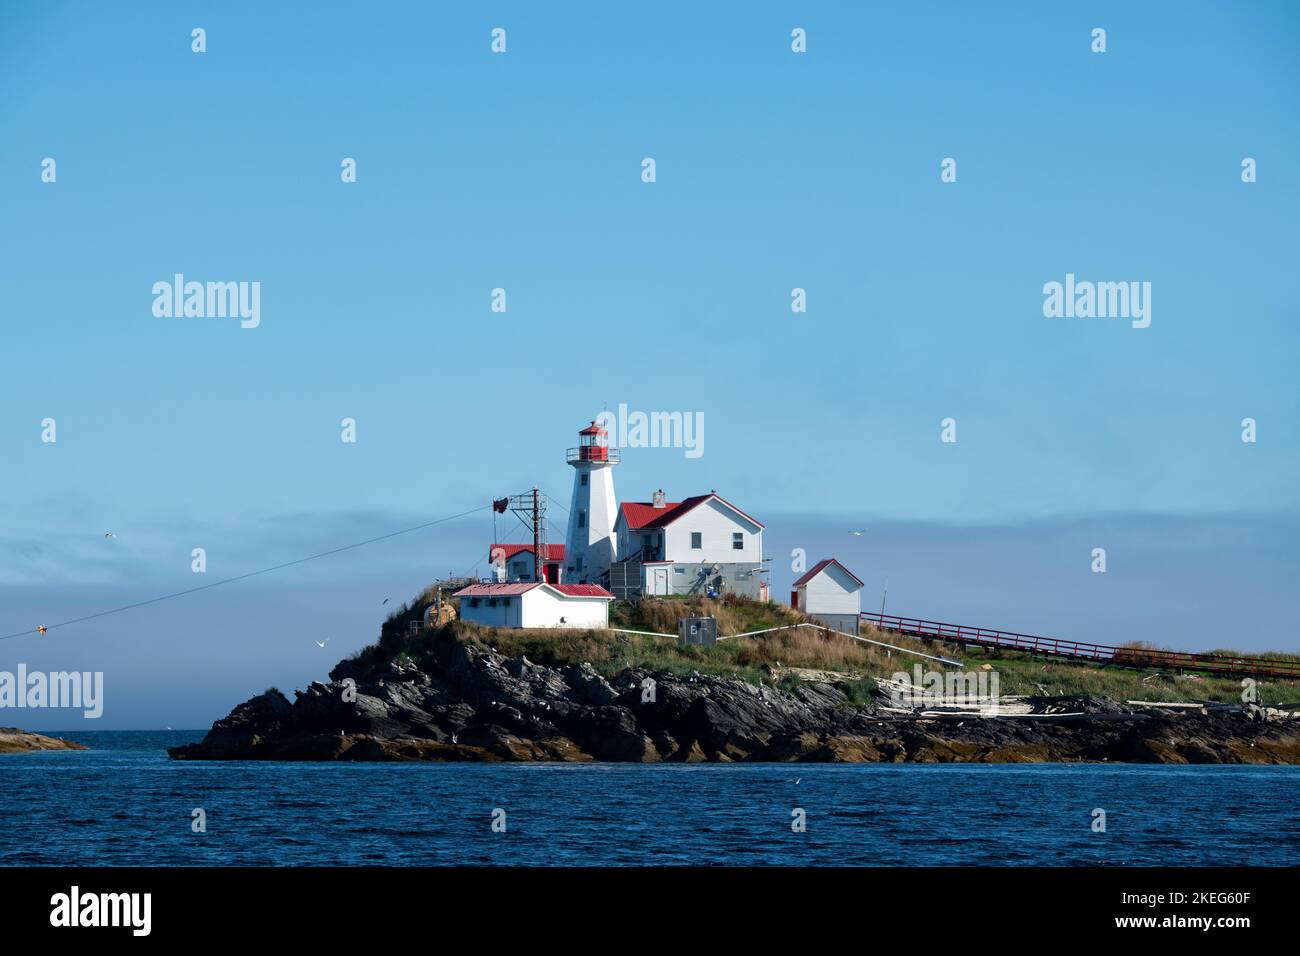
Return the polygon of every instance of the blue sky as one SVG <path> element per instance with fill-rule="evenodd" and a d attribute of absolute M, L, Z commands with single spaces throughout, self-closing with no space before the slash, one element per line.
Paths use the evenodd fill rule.
<path fill-rule="evenodd" d="M 1300 14 L 1292 4 L 929 4 L 924 10 L 847 4 L 671 5 L 615 11 L 604 5 L 304 6 L 39 3 L 0 9 L 0 492 L 0 634 L 191 586 L 190 548 L 207 547 L 212 577 L 243 572 L 464 510 L 536 483 L 567 502 L 566 445 L 602 406 L 704 413 L 706 454 L 629 449 L 615 477 L 620 497 L 643 499 L 661 485 L 675 498 L 713 488 L 768 523 L 776 594 L 788 590 L 790 548 L 842 555 L 898 611 L 1097 640 L 1148 638 L 1175 646 L 1300 647 L 1292 630 L 1298 488 L 1296 240 Z M 482 516 L 245 583 L 0 646 L 0 667 L 103 667 L 109 686 L 103 726 L 203 725 L 267 683 L 300 686 L 376 633 L 382 597 L 405 598 L 438 572 L 469 569 L 492 529 Z M 151 286 L 179 271 L 193 279 L 261 281 L 262 324 L 153 316 Z M 1151 328 L 1111 319 L 1045 319 L 1041 286 L 1065 277 L 1152 282 Z M 1108 575 L 1088 573 L 1089 552 L 1108 548 Z M 508 53 L 490 54 L 489 30 L 507 29 Z M 358 183 L 339 182 L 342 157 L 358 160 Z M 958 420 L 957 444 L 938 441 L 942 418 Z M 341 418 L 358 420 L 358 443 L 339 441 Z M 789 51 L 794 26 L 808 30 L 808 54 Z M 488 311 L 493 287 L 507 289 L 508 313 Z M 808 313 L 790 313 L 793 287 L 807 288 Z M 939 183 L 939 162 L 956 158 L 958 182 Z M 1260 441 L 1243 445 L 1239 422 L 1256 418 Z M 1258 160 L 1258 183 L 1240 182 L 1244 156 Z M 58 420 L 58 444 L 39 441 L 45 417 Z M 208 53 L 190 52 L 194 26 L 207 29 Z M 1107 53 L 1089 51 L 1095 26 L 1107 29 Z M 656 158 L 657 183 L 640 182 L 644 156 Z M 39 180 L 45 156 L 57 159 L 57 183 Z M 310 640 L 331 632 L 326 662 Z"/>

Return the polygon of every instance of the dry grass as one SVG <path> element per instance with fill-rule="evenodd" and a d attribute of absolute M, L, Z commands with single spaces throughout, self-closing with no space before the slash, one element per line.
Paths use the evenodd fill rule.
<path fill-rule="evenodd" d="M 715 616 L 720 633 L 726 633 L 725 628 L 734 627 L 735 622 L 726 611 L 721 602 L 709 599 L 695 602 L 643 599 L 635 603 L 634 616 L 639 619 L 639 629 L 676 635 L 680 619 L 695 616 Z"/>
<path fill-rule="evenodd" d="M 845 637 L 808 628 L 799 628 L 759 636 L 751 639 L 741 639 L 735 646 L 735 659 L 739 664 L 749 666 L 767 663 L 781 662 L 832 670 L 854 670 L 869 666 L 869 656 L 866 646 Z"/>
<path fill-rule="evenodd" d="M 465 622 L 456 622 L 453 626 L 458 637 L 486 648 L 492 648 L 510 658 L 524 656 L 536 663 L 551 667 L 558 667 L 573 663 L 589 662 L 595 665 L 611 660 L 615 656 L 616 646 L 609 632 L 567 629 L 492 629 Z"/>
<path fill-rule="evenodd" d="M 1152 642 L 1140 640 L 1129 640 L 1121 643 L 1115 646 L 1122 649 L 1128 649 L 1140 651 L 1167 651 L 1168 649 L 1162 646 Z"/>
<path fill-rule="evenodd" d="M 1238 650 L 1230 649 L 1214 649 L 1202 653 L 1210 654 L 1214 656 L 1232 658 L 1240 658 L 1247 657 L 1255 659 L 1274 660 L 1285 662 L 1293 662 L 1300 661 L 1300 656 L 1292 652 L 1268 651 L 1244 653 Z"/>
<path fill-rule="evenodd" d="M 650 597 L 631 602 L 616 601 L 611 606 L 611 626 L 653 631 L 659 633 L 676 635 L 679 621 L 686 617 L 712 616 L 718 621 L 718 636 L 722 636 L 809 621 L 806 616 L 781 604 L 760 602 L 730 595 L 718 600 L 691 594 L 668 597 Z"/>

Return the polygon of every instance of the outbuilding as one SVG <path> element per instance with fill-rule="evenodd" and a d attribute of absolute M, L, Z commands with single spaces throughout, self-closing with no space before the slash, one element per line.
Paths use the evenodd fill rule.
<path fill-rule="evenodd" d="M 823 559 L 793 583 L 791 606 L 830 628 L 854 635 L 859 634 L 860 610 L 860 591 L 865 584 L 836 559 Z"/>
<path fill-rule="evenodd" d="M 471 585 L 456 592 L 459 619 L 491 627 L 506 628 L 607 628 L 609 623 L 609 604 L 615 597 L 600 585 L 582 584 L 553 584 L 542 582 L 516 582 L 512 583 L 483 583 Z"/>
<path fill-rule="evenodd" d="M 499 582 L 535 582 L 535 562 L 533 544 L 494 544 L 489 547 L 489 557 L 494 579 Z M 565 559 L 565 546 L 561 544 L 544 545 L 544 575 L 547 582 L 558 583 L 562 580 L 561 569 Z"/>

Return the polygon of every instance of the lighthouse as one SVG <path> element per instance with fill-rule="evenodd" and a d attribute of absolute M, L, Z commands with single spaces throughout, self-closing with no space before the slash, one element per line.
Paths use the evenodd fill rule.
<path fill-rule="evenodd" d="M 615 536 L 614 527 L 617 509 L 613 483 L 613 466 L 619 462 L 618 449 L 608 447 L 608 432 L 594 422 L 579 432 L 579 446 L 567 449 L 566 460 L 575 470 L 566 541 L 564 580 L 575 583 L 598 583 L 615 559 Z"/>

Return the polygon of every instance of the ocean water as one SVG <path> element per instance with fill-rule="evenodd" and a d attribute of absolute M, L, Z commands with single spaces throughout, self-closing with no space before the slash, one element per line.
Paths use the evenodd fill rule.
<path fill-rule="evenodd" d="M 1300 817 L 1295 800 L 1300 768 L 1085 765 L 719 765 L 351 764 L 169 761 L 164 747 L 198 739 L 203 732 L 76 732 L 64 735 L 95 748 L 89 752 L 53 752 L 0 756 L 0 865 L 772 865 L 1294 865 L 1300 862 Z M 191 832 L 192 810 L 206 811 L 206 833 Z M 1104 834 L 1091 828 L 1097 807 L 1107 814 Z M 805 813 L 806 831 L 791 830 L 796 808 Z M 504 811 L 505 832 L 492 832 L 495 810 Z"/>

